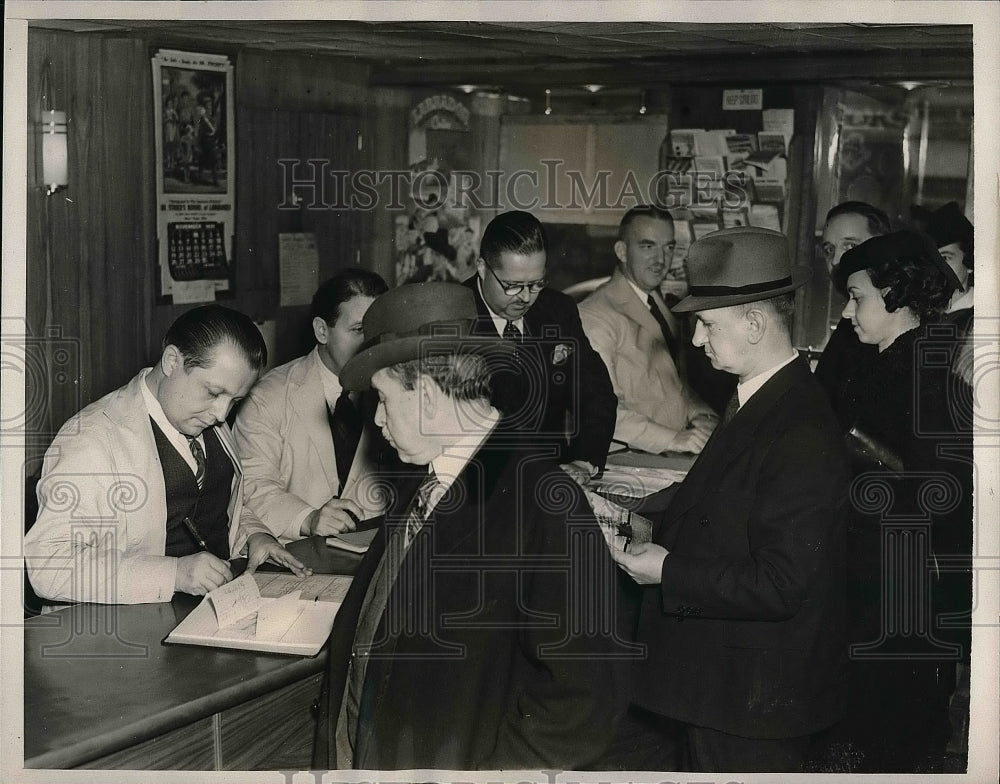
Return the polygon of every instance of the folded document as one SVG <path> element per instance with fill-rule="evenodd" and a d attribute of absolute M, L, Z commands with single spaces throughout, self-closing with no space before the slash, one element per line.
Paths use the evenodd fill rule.
<path fill-rule="evenodd" d="M 208 593 L 199 605 L 165 638 L 164 642 L 311 656 L 319 652 L 329 635 L 343 596 L 351 578 L 343 576 L 337 584 L 318 588 L 307 583 L 311 578 L 301 581 L 297 589 L 275 597 L 263 596 L 254 575 L 246 574 Z"/>

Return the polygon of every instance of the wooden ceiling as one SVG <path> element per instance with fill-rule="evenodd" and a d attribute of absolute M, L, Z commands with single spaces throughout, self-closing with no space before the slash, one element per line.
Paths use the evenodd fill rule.
<path fill-rule="evenodd" d="M 45 20 L 33 20 L 30 26 L 90 33 L 141 36 L 160 45 L 213 46 L 217 49 L 250 48 L 352 59 L 369 65 L 372 86 L 423 86 L 488 85 L 503 89 L 592 83 L 612 87 L 720 80 L 763 79 L 790 81 L 866 78 L 894 79 L 927 78 L 967 80 L 972 76 L 972 25 L 741 23 L 401 21 L 108 20 Z M 877 74 L 871 74 L 873 56 L 879 65 Z"/>

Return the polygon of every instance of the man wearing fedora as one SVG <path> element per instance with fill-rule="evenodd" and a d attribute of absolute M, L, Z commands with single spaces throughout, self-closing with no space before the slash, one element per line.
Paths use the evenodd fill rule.
<path fill-rule="evenodd" d="M 392 503 L 383 528 L 358 572 L 373 574 L 366 584 L 357 577 L 344 606 L 361 599 L 343 698 L 336 724 L 336 766 L 366 769 L 579 769 L 596 759 L 608 743 L 627 692 L 621 669 L 623 648 L 614 634 L 615 568 L 581 489 L 491 404 L 488 360 L 511 355 L 515 346 L 497 336 L 475 337 L 470 331 L 477 312 L 472 292 L 457 283 L 427 283 L 402 286 L 377 299 L 364 317 L 365 346 L 341 371 L 347 389 L 375 388 L 380 400 L 374 420 L 405 462 L 422 467 Z"/>
<path fill-rule="evenodd" d="M 603 469 L 615 427 L 617 402 L 607 368 L 583 331 L 577 306 L 570 297 L 546 286 L 547 247 L 542 225 L 531 213 L 510 211 L 497 215 L 486 227 L 481 241 L 477 272 L 464 283 L 475 295 L 478 316 L 473 328 L 475 335 L 508 340 L 517 347 L 513 359 L 493 364 L 493 402 L 521 430 L 532 435 L 540 447 L 547 447 L 570 475 L 582 482 Z"/>
<path fill-rule="evenodd" d="M 714 232 L 693 243 L 689 255 L 689 295 L 673 309 L 697 316 L 693 344 L 703 348 L 714 366 L 738 376 L 738 387 L 722 420 L 669 505 L 652 541 L 612 555 L 638 583 L 647 585 L 640 614 L 637 639 L 647 646 L 647 656 L 638 666 L 632 702 L 640 708 L 668 719 L 657 725 L 680 744 L 679 766 L 692 771 L 797 771 L 803 763 L 811 734 L 833 724 L 845 708 L 846 632 L 845 601 L 845 505 L 848 494 L 847 463 L 838 426 L 822 389 L 791 344 L 790 329 L 795 290 L 808 276 L 792 269 L 784 235 L 763 228 L 741 227 Z"/>

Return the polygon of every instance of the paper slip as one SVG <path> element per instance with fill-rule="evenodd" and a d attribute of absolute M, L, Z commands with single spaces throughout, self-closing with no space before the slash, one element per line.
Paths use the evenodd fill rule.
<path fill-rule="evenodd" d="M 245 574 L 217 588 L 207 594 L 207 598 L 215 613 L 219 628 L 228 627 L 258 609 L 261 596 L 256 582 L 251 574 Z"/>

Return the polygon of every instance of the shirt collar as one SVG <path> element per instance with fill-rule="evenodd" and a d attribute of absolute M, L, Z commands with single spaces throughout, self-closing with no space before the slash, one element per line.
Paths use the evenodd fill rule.
<path fill-rule="evenodd" d="M 146 382 L 147 377 L 153 368 L 144 368 L 139 375 L 139 382 L 144 403 L 149 415 L 174 447 L 189 464 L 194 467 L 195 461 L 190 449 L 189 438 L 174 427 L 169 421 L 158 400 L 152 392 Z M 203 435 L 196 437 L 203 450 L 205 445 Z"/>
<path fill-rule="evenodd" d="M 752 395 L 761 389 L 765 383 L 773 377 L 776 373 L 796 359 L 800 355 L 794 347 L 791 356 L 787 359 L 767 370 L 758 374 L 747 381 L 737 385 L 737 392 L 740 408 L 748 402 Z"/>
<path fill-rule="evenodd" d="M 482 299 L 493 322 L 498 335 L 502 337 L 507 324 L 508 320 L 492 311 L 482 291 L 481 279 L 477 274 L 477 288 Z M 523 322 L 523 316 L 512 322 L 524 335 L 525 332 Z"/>
<path fill-rule="evenodd" d="M 623 274 L 626 281 L 642 302 L 644 306 L 648 306 L 648 298 L 651 294 L 651 292 L 643 292 L 633 281 Z"/>
<path fill-rule="evenodd" d="M 431 460 L 430 466 L 445 491 L 453 484 L 482 444 L 493 431 L 499 418 L 497 414 L 492 418 L 493 426 L 487 429 L 473 431 L 453 444 L 446 447 L 441 454 Z"/>
<path fill-rule="evenodd" d="M 328 404 L 332 410 L 341 394 L 343 388 L 339 380 L 338 376 L 325 365 L 319 355 L 318 346 L 315 346 L 312 351 L 313 357 L 318 369 L 324 390 L 324 395 Z"/>

